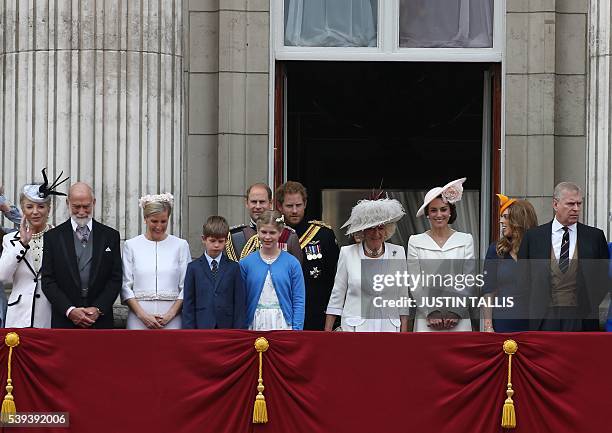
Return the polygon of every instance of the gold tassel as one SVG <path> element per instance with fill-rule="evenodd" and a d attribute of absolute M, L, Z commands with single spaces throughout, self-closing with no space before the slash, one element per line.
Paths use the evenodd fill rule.
<path fill-rule="evenodd" d="M 263 352 L 267 351 L 269 347 L 268 341 L 263 337 L 258 337 L 255 342 L 255 348 L 259 356 L 259 375 L 257 389 L 258 393 L 254 404 L 253 419 L 253 424 L 264 424 L 268 422 L 268 416 L 266 402 L 263 393 L 264 389 L 262 373 L 262 360 Z"/>
<path fill-rule="evenodd" d="M 11 375 L 11 365 L 13 348 L 19 345 L 19 338 L 18 334 L 14 332 L 9 332 L 5 338 L 5 343 L 9 348 L 8 365 L 7 384 L 6 389 L 7 393 L 3 399 L 0 415 L 0 421 L 7 424 L 9 420 L 9 414 L 16 414 L 16 407 L 13 395 L 12 394 L 13 389 Z"/>
<path fill-rule="evenodd" d="M 512 429 L 516 427 L 516 416 L 514 403 L 512 397 L 514 394 L 511 381 L 511 371 L 512 357 L 518 350 L 518 344 L 513 340 L 506 340 L 503 345 L 503 352 L 508 355 L 508 380 L 506 393 L 507 397 L 504 403 L 502 415 L 502 420 L 501 427 L 508 429 Z"/>

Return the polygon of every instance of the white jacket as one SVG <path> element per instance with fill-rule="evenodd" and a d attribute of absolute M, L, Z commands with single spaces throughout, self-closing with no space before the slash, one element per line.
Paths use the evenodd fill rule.
<path fill-rule="evenodd" d="M 441 248 L 427 233 L 423 233 L 410 236 L 408 244 L 408 270 L 411 275 L 433 275 L 439 273 L 452 273 L 475 274 L 476 267 L 473 239 L 471 234 L 455 231 Z M 435 331 L 428 327 L 426 319 L 427 315 L 436 310 L 453 312 L 463 317 L 467 317 L 467 309 L 457 308 L 416 308 L 415 332 Z M 421 305 L 423 299 L 450 295 L 459 296 L 470 293 L 464 289 L 458 290 L 453 287 L 447 289 L 446 293 L 433 289 L 429 290 L 418 284 L 413 290 L 412 295 L 417 305 Z M 472 331 L 471 322 L 468 318 L 459 320 L 459 324 L 449 331 Z M 445 270 L 436 269 L 444 265 Z"/>
<path fill-rule="evenodd" d="M 334 284 L 328 305 L 327 314 L 341 316 L 344 322 L 351 326 L 360 326 L 368 319 L 388 319 L 395 327 L 400 327 L 400 315 L 408 315 L 408 308 L 374 308 L 374 297 L 381 296 L 386 300 L 408 298 L 409 287 L 404 286 L 400 287 L 396 286 L 385 288 L 383 293 L 370 290 L 371 283 L 362 287 L 362 260 L 372 261 L 375 266 L 380 266 L 380 274 L 400 272 L 406 272 L 406 262 L 405 252 L 403 247 L 385 242 L 385 252 L 381 258 L 372 259 L 365 256 L 362 245 L 358 244 L 341 247 Z"/>
<path fill-rule="evenodd" d="M 34 269 L 39 268 L 42 263 L 35 264 L 34 258 L 31 249 L 25 247 L 20 243 L 19 231 L 3 236 L 3 251 L 0 260 L 0 280 L 4 283 L 12 283 L 12 290 L 8 300 L 8 305 L 6 317 L 6 327 L 22 328 L 26 327 L 51 328 L 51 305 L 40 287 L 40 276 L 34 273 Z M 39 259 L 42 260 L 42 253 Z"/>

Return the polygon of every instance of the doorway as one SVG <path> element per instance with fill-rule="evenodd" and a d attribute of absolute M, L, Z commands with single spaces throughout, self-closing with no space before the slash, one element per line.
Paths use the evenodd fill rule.
<path fill-rule="evenodd" d="M 414 217 L 426 190 L 465 176 L 466 199 L 459 204 L 460 217 L 455 224 L 456 229 L 473 233 L 477 246 L 483 225 L 491 225 L 481 211 L 483 199 L 490 206 L 489 197 L 496 187 L 482 188 L 493 183 L 492 163 L 496 156 L 491 152 L 492 144 L 491 119 L 491 92 L 487 92 L 487 75 L 492 65 L 483 63 L 338 62 L 295 61 L 281 63 L 277 69 L 277 94 L 282 80 L 281 98 L 277 98 L 276 115 L 283 120 L 277 139 L 283 138 L 282 162 L 277 160 L 276 172 L 282 167 L 284 179 L 301 181 L 309 191 L 308 218 L 319 218 L 323 215 L 334 228 L 341 244 L 347 242 L 338 228 L 346 221 L 357 198 L 365 198 L 372 189 L 382 188 L 403 202 L 407 213 L 393 241 L 405 246 L 409 235 L 425 230 L 425 222 Z"/>

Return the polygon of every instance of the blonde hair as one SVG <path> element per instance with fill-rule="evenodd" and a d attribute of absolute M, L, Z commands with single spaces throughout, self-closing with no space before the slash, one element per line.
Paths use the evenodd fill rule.
<path fill-rule="evenodd" d="M 143 213 L 145 219 L 152 215 L 160 213 L 167 211 L 168 213 L 168 218 L 171 215 L 172 207 L 169 202 L 150 201 L 145 204 L 143 208 Z"/>
<path fill-rule="evenodd" d="M 283 218 L 279 212 L 275 210 L 265 210 L 257 219 L 256 223 L 258 231 L 263 225 L 272 225 L 276 227 L 280 233 L 284 228 L 284 222 Z"/>
<path fill-rule="evenodd" d="M 532 204 L 525 200 L 517 200 L 508 207 L 508 226 L 512 232 L 512 239 L 502 236 L 497 243 L 496 250 L 498 256 L 502 257 L 506 254 L 517 254 L 524 235 L 527 230 L 538 225 L 537 216 L 534 208 Z"/>

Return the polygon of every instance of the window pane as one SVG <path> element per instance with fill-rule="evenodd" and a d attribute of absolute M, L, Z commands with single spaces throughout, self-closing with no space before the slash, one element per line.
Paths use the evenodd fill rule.
<path fill-rule="evenodd" d="M 361 47 L 376 46 L 377 38 L 377 10 L 378 0 L 285 0 L 285 46 L 339 47 Z"/>
<path fill-rule="evenodd" d="M 481 48 L 493 46 L 493 0 L 400 0 L 400 47 L 447 48 Z"/>

